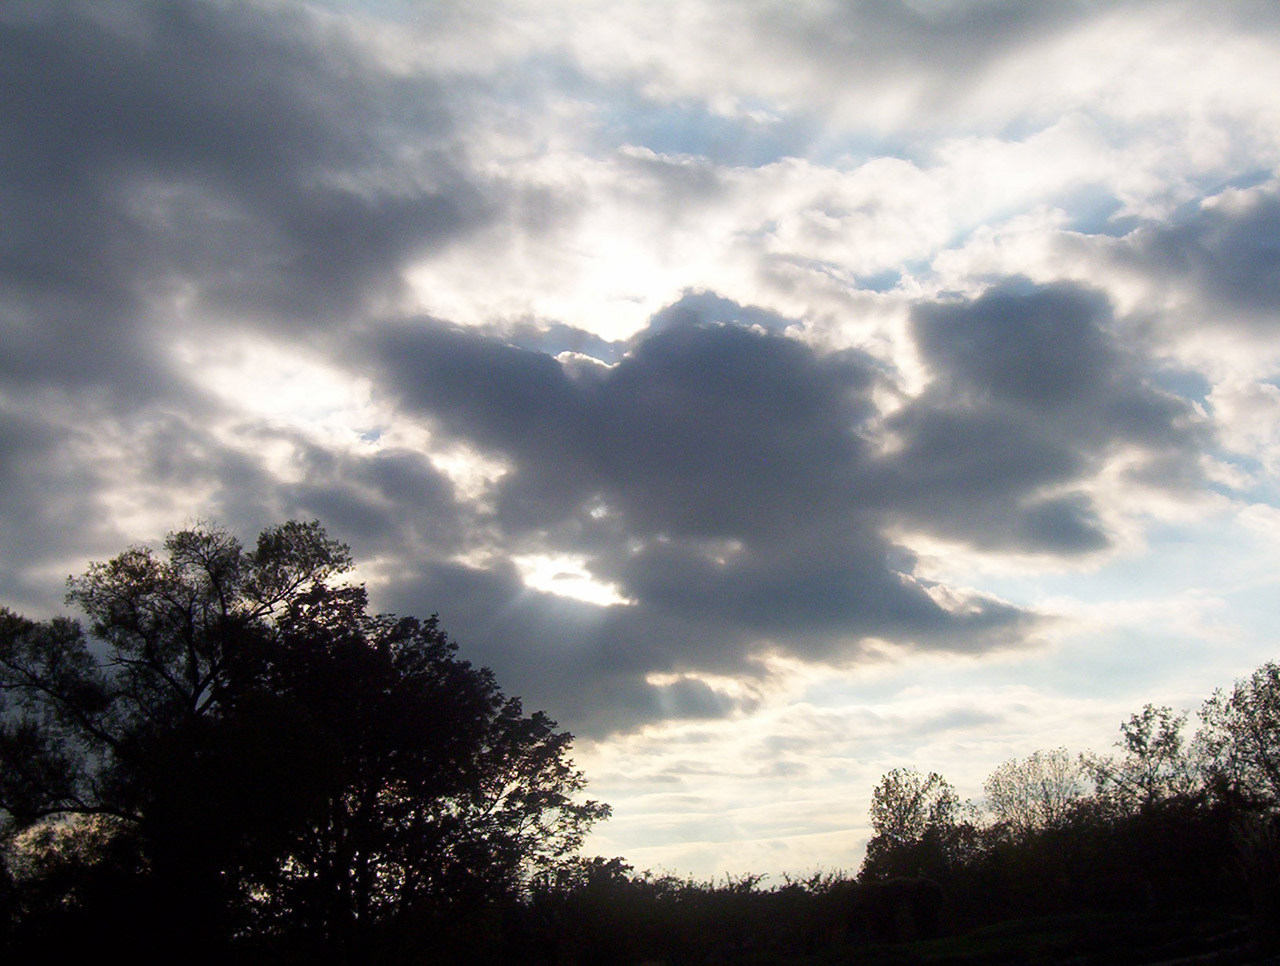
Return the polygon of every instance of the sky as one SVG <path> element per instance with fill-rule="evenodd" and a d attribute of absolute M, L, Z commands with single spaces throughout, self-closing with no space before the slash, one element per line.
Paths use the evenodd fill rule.
<path fill-rule="evenodd" d="M 0 6 L 0 603 L 36 618 L 63 612 L 66 575 L 205 519 L 245 539 L 285 519 L 316 519 L 352 549 L 377 610 L 439 617 L 463 654 L 576 735 L 575 758 L 613 813 L 587 849 L 682 876 L 856 870 L 866 844 L 870 790 L 891 767 L 938 771 L 971 799 L 997 764 L 1042 748 L 1108 751 L 1122 721 L 1149 702 L 1187 711 L 1275 655 L 1280 524 L 1280 6 L 1266 0 L 772 0 L 313 0 L 46 0 Z"/>

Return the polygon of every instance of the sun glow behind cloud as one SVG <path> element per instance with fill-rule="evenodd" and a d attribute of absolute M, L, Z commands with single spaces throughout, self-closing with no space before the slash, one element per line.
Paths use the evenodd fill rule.
<path fill-rule="evenodd" d="M 111 8 L 51 4 L 0 17 L 0 54 L 14 81 L 0 117 L 23 148 L 0 156 L 8 258 L 0 261 L 4 351 L 0 361 L 0 600 L 56 610 L 67 570 L 203 516 L 247 534 L 286 517 L 318 518 L 363 561 L 377 608 L 441 617 L 464 651 L 580 736 L 593 792 L 616 806 L 597 848 L 682 872 L 759 871 L 857 863 L 871 785 L 896 763 L 942 771 L 970 795 L 1001 759 L 1063 744 L 1104 750 L 1122 717 L 1148 701 L 1186 707 L 1273 654 L 1280 466 L 1280 314 L 1274 240 L 1280 229 L 1280 18 L 1264 3 L 1146 2 L 776 3 L 486 0 L 475 4 L 126 1 Z"/>
<path fill-rule="evenodd" d="M 616 584 L 600 581 L 587 570 L 585 557 L 569 554 L 532 554 L 528 555 L 513 555 L 510 559 L 517 569 L 525 585 L 532 589 L 604 607 L 633 604 L 634 600 L 623 595 Z"/>

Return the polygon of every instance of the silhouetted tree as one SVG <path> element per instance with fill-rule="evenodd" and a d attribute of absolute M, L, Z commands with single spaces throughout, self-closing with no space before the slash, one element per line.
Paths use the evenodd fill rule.
<path fill-rule="evenodd" d="M 1094 781 L 1097 795 L 1122 813 L 1151 809 L 1163 802 L 1196 794 L 1201 788 L 1201 769 L 1187 748 L 1182 734 L 1187 718 L 1187 714 L 1175 715 L 1171 708 L 1147 705 L 1120 726 L 1121 740 L 1116 743 L 1124 752 L 1122 757 L 1089 755 L 1082 756 L 1082 763 Z"/>
<path fill-rule="evenodd" d="M 298 840 L 267 890 L 287 916 L 303 908 L 337 940 L 372 920 L 493 898 L 513 891 L 529 871 L 576 850 L 590 824 L 607 814 L 604 805 L 574 800 L 585 783 L 568 759 L 571 737 L 541 712 L 526 716 L 518 699 L 503 696 L 490 672 L 455 659 L 455 647 L 431 620 L 425 622 L 366 616 L 362 588 L 317 588 L 299 596 L 279 619 L 280 657 L 271 670 L 276 692 L 293 696 L 319 725 L 327 743 L 336 753 L 341 779 L 326 799 L 322 817 Z"/>
<path fill-rule="evenodd" d="M 1073 806 L 1082 796 L 1081 768 L 1064 747 L 1047 751 L 1037 751 L 1021 760 L 1015 758 L 1003 763 L 989 776 L 983 786 L 987 805 L 997 822 L 1003 825 L 1016 837 L 1024 837 L 1033 830 L 1059 826 L 1066 820 Z"/>
<path fill-rule="evenodd" d="M 1203 725 L 1196 742 L 1203 751 L 1212 780 L 1222 789 L 1251 802 L 1272 807 L 1280 806 L 1280 664 L 1267 661 L 1248 678 L 1237 682 L 1229 694 L 1218 689 L 1206 702 L 1201 711 Z"/>
<path fill-rule="evenodd" d="M 519 700 L 502 695 L 491 672 L 458 659 L 455 647 L 435 622 L 368 614 L 364 588 L 331 582 L 351 567 L 350 553 L 314 523 L 291 522 L 264 532 L 251 552 L 219 528 L 201 526 L 169 536 L 164 557 L 134 548 L 70 581 L 69 599 L 90 617 L 90 634 L 66 618 L 40 624 L 0 610 L 0 812 L 14 829 L 36 830 L 31 855 L 64 856 L 50 868 L 101 866 L 110 849 L 68 848 L 77 841 L 133 844 L 135 878 L 157 903 L 157 917 L 186 939 L 311 932 L 330 949 L 368 943 L 370 927 L 510 892 L 530 870 L 575 850 L 590 824 L 608 814 L 607 806 L 577 799 L 585 781 L 569 760 L 571 737 L 541 713 L 525 716 Z"/>
<path fill-rule="evenodd" d="M 963 860 L 975 843 L 976 831 L 972 821 L 972 807 L 961 801 L 953 787 L 938 773 L 923 774 L 912 768 L 895 768 L 883 776 L 873 792 L 870 813 L 873 833 L 860 874 L 861 879 L 885 879 L 894 877 L 941 876 L 955 863 Z"/>

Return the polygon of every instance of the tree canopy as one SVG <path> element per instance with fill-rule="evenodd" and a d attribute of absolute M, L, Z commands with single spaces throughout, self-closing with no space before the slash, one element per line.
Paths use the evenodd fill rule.
<path fill-rule="evenodd" d="M 1280 664 L 1270 661 L 1257 668 L 1249 677 L 1236 682 L 1230 693 L 1216 691 L 1206 702 L 1201 712 L 1204 726 L 1197 740 L 1207 761 L 1207 769 L 1221 788 L 1237 795 L 1275 807 L 1280 806 Z"/>
<path fill-rule="evenodd" d="M 71 618 L 39 622 L 0 610 L 0 809 L 10 837 L 27 844 L 25 873 L 72 864 L 82 884 L 106 863 L 132 887 L 183 898 L 171 921 L 218 936 L 307 932 L 326 944 L 358 948 L 374 926 L 464 902 L 482 902 L 517 890 L 530 875 L 576 851 L 590 825 L 608 815 L 608 806 L 581 798 L 585 780 L 569 759 L 572 737 L 542 713 L 525 714 L 519 699 L 504 695 L 491 672 L 462 660 L 437 621 L 370 614 L 364 587 L 338 579 L 352 569 L 351 553 L 315 523 L 289 522 L 265 531 L 251 551 L 218 527 L 202 525 L 168 536 L 163 555 L 135 547 L 69 581 L 68 599 L 88 617 L 88 631 Z"/>
<path fill-rule="evenodd" d="M 938 773 L 923 774 L 913 768 L 899 767 L 886 773 L 873 791 L 870 812 L 873 833 L 868 845 L 861 875 L 871 879 L 899 876 L 936 875 L 963 854 L 971 836 L 970 809 L 962 802 L 953 786 Z"/>
<path fill-rule="evenodd" d="M 997 823 L 1002 823 L 1015 835 L 1024 836 L 1033 829 L 1054 827 L 1063 823 L 1069 815 L 1073 805 L 1082 795 L 1081 768 L 1064 747 L 1047 751 L 1039 750 L 1021 760 L 1015 758 L 1002 763 L 987 779 L 983 786 L 987 804 Z"/>

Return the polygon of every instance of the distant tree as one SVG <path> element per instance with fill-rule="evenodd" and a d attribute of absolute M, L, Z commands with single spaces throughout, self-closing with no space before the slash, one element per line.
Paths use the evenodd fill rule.
<path fill-rule="evenodd" d="M 873 791 L 870 813 L 873 834 L 867 845 L 867 852 L 860 874 L 862 879 L 881 879 L 899 876 L 938 876 L 954 863 L 963 859 L 972 847 L 975 832 L 972 820 L 972 807 L 960 799 L 953 786 L 937 773 L 923 774 L 912 768 L 895 768 L 883 776 Z"/>
<path fill-rule="evenodd" d="M 1082 763 L 1095 784 L 1097 796 L 1123 813 L 1149 809 L 1163 802 L 1192 795 L 1200 788 L 1201 772 L 1182 736 L 1187 714 L 1175 715 L 1170 707 L 1149 704 L 1120 726 L 1121 738 L 1116 744 L 1123 752 L 1122 757 L 1090 755 L 1082 755 Z"/>
<path fill-rule="evenodd" d="M 65 854 L 68 832 L 91 818 L 97 838 L 136 843 L 137 871 L 155 896 L 174 898 L 174 929 L 270 934 L 306 928 L 331 945 L 359 945 L 372 925 L 440 905 L 490 897 L 515 888 L 531 870 L 572 852 L 608 807 L 578 798 L 585 782 L 568 757 L 572 739 L 543 714 L 524 715 L 519 700 L 502 695 L 491 672 L 458 659 L 455 647 L 435 622 L 369 614 L 364 587 L 331 582 L 351 567 L 350 554 L 315 523 L 290 522 L 264 532 L 251 552 L 221 529 L 204 526 L 169 535 L 165 557 L 134 548 L 70 581 L 69 599 L 90 617 L 90 633 L 66 618 L 40 624 L 0 610 L 0 814 L 16 830 L 44 828 L 45 849 Z M 80 848 L 76 862 L 94 865 L 92 850 Z"/>
<path fill-rule="evenodd" d="M 1046 751 L 1037 751 L 1024 759 L 1010 759 L 998 767 L 983 784 L 986 802 L 996 821 L 1004 826 L 1016 837 L 1023 837 L 1034 830 L 1059 826 L 1067 819 L 1073 806 L 1083 795 L 1080 764 L 1063 748 Z"/>

